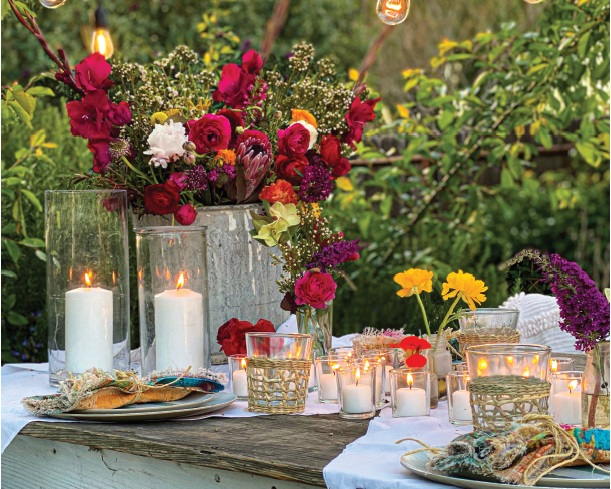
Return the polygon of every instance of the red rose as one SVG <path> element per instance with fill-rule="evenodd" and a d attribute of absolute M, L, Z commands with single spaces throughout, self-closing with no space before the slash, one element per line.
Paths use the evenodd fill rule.
<path fill-rule="evenodd" d="M 190 204 L 184 204 L 178 208 L 178 210 L 174 214 L 176 221 L 183 225 L 187 226 L 191 224 L 195 221 L 197 214 L 196 209 Z"/>
<path fill-rule="evenodd" d="M 144 204 L 147 211 L 159 215 L 172 214 L 178 210 L 180 199 L 179 191 L 177 186 L 171 182 L 167 182 L 166 184 L 158 184 L 146 186 L 144 189 Z"/>
<path fill-rule="evenodd" d="M 278 155 L 275 160 L 276 170 L 278 177 L 287 181 L 293 185 L 299 185 L 301 182 L 304 169 L 308 166 L 309 163 L 306 157 L 302 155 L 297 155 L 294 157 L 290 157 L 283 155 Z"/>
<path fill-rule="evenodd" d="M 109 116 L 111 109 L 111 104 L 105 91 L 101 90 L 96 90 L 85 95 L 80 102 L 75 100 L 71 101 L 66 104 L 67 113 L 70 118 L 71 133 L 75 136 L 80 136 L 86 139 L 109 139 L 111 134 L 112 126 Z"/>
<path fill-rule="evenodd" d="M 247 321 L 241 321 L 236 318 L 232 318 L 220 327 L 217 334 L 217 341 L 220 346 L 221 344 L 221 350 L 228 356 L 236 354 L 246 354 L 246 347 L 245 336 L 246 332 L 252 329 L 253 325 Z"/>
<path fill-rule="evenodd" d="M 231 138 L 231 126 L 229 120 L 225 117 L 212 114 L 207 114 L 190 125 L 189 138 L 196 146 L 196 152 L 202 154 L 212 151 L 216 152 L 220 150 L 227 149 Z"/>
<path fill-rule="evenodd" d="M 308 150 L 310 139 L 310 132 L 302 124 L 294 123 L 284 130 L 278 130 L 278 150 L 282 155 L 291 156 L 304 155 Z"/>
<path fill-rule="evenodd" d="M 110 64 L 106 60 L 102 54 L 94 53 L 85 58 L 75 66 L 75 78 L 77 86 L 85 92 L 91 92 L 100 89 L 106 90 L 114 84 L 108 78 L 112 69 Z"/>
<path fill-rule="evenodd" d="M 255 332 L 264 333 L 266 332 L 271 333 L 275 333 L 276 330 L 273 324 L 269 321 L 261 318 L 257 322 L 252 328 L 249 332 Z"/>
<path fill-rule="evenodd" d="M 373 121 L 375 118 L 374 108 L 380 98 L 369 100 L 362 102 L 358 96 L 352 102 L 349 112 L 344 116 L 349 128 L 349 132 L 344 136 L 343 141 L 349 144 L 354 148 L 354 143 L 362 141 L 362 136 L 365 123 Z"/>
<path fill-rule="evenodd" d="M 342 156 L 341 151 L 341 143 L 335 135 L 330 134 L 322 137 L 320 148 L 321 157 L 332 170 L 332 176 L 335 178 L 346 175 L 351 170 L 351 165 L 348 159 Z"/>
<path fill-rule="evenodd" d="M 263 65 L 263 61 L 259 53 L 254 50 L 250 50 L 243 55 L 242 60 L 241 70 L 245 72 L 253 75 L 257 75 L 261 69 Z"/>
<path fill-rule="evenodd" d="M 314 308 L 318 309 L 327 307 L 326 303 L 332 300 L 335 296 L 336 284 L 332 277 L 329 273 L 320 272 L 316 272 L 312 270 L 308 270 L 301 278 L 297 279 L 294 290 L 295 294 L 295 303 L 298 305 L 308 305 Z"/>
<path fill-rule="evenodd" d="M 259 195 L 259 199 L 267 201 L 271 205 L 277 202 L 279 202 L 285 205 L 290 203 L 297 204 L 298 200 L 297 195 L 290 183 L 282 179 L 278 179 L 274 183 L 263 188 Z"/>
<path fill-rule="evenodd" d="M 222 102 L 236 109 L 243 109 L 249 102 L 249 92 L 255 80 L 255 76 L 245 72 L 236 64 L 232 63 L 223 66 L 217 90 L 213 94 L 213 100 L 216 102 Z"/>
<path fill-rule="evenodd" d="M 110 164 L 112 160 L 111 156 L 109 152 L 109 146 L 110 140 L 103 139 L 97 140 L 91 139 L 88 143 L 88 149 L 93 153 L 94 159 L 93 171 L 96 173 L 103 173 L 107 169 Z"/>

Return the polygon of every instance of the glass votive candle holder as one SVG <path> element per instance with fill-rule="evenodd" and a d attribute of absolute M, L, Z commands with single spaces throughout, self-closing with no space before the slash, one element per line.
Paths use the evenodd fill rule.
<path fill-rule="evenodd" d="M 428 416 L 430 413 L 430 372 L 423 370 L 414 370 L 407 368 L 395 369 L 390 371 L 391 381 L 391 405 L 393 417 L 405 417 Z"/>
<path fill-rule="evenodd" d="M 467 371 L 453 371 L 446 374 L 446 379 L 448 402 L 448 412 L 449 420 L 452 424 L 459 425 L 465 425 L 472 424 L 472 414 L 470 402 L 470 395 L 467 389 L 467 385 L 470 379 Z"/>
<path fill-rule="evenodd" d="M 574 370 L 574 359 L 569 357 L 564 357 L 552 356 L 550 360 L 550 374 L 555 374 L 559 372 L 570 371 Z"/>
<path fill-rule="evenodd" d="M 285 359 L 304 360 L 309 359 L 311 355 L 312 341 L 311 335 L 294 333 L 280 334 L 282 333 L 246 333 L 247 357 L 263 357 L 273 359 Z"/>
<path fill-rule="evenodd" d="M 519 314 L 518 309 L 492 308 L 479 308 L 474 310 L 465 310 L 461 311 L 458 319 L 460 327 L 460 331 L 464 333 L 489 334 L 501 334 L 504 332 L 511 332 L 516 331 Z"/>
<path fill-rule="evenodd" d="M 399 352 L 403 353 L 403 350 L 395 348 L 383 348 L 385 349 L 364 350 L 361 354 L 361 358 L 381 357 L 385 357 L 384 376 L 384 391 L 386 394 L 390 394 L 390 370 L 401 367 L 399 360 Z"/>
<path fill-rule="evenodd" d="M 356 356 L 356 351 L 351 347 L 336 347 L 328 350 L 328 355 L 330 355 L 342 357 L 355 358 Z"/>
<path fill-rule="evenodd" d="M 353 362 L 338 369 L 336 378 L 337 382 L 339 413 L 340 417 L 348 419 L 368 419 L 375 416 L 375 394 L 374 390 L 375 386 L 376 366 L 372 365 L 369 369 L 365 370 L 364 365 L 358 362 Z"/>
<path fill-rule="evenodd" d="M 550 398 L 550 407 L 554 420 L 559 424 L 574 426 L 582 426 L 582 404 L 581 400 L 582 394 L 581 390 L 582 380 L 582 372 L 576 371 L 566 371 L 557 373 L 552 375 L 552 383 L 555 387 L 555 392 Z"/>
<path fill-rule="evenodd" d="M 338 400 L 337 382 L 336 378 L 338 369 L 347 364 L 342 357 L 330 355 L 315 358 L 315 370 L 318 389 L 319 403 L 337 404 Z"/>
<path fill-rule="evenodd" d="M 246 369 L 247 367 L 247 357 L 243 354 L 235 354 L 228 357 L 230 388 L 231 392 L 236 395 L 238 400 L 245 400 L 248 398 L 247 377 Z"/>
<path fill-rule="evenodd" d="M 376 368 L 375 384 L 374 388 L 375 392 L 375 404 L 378 409 L 383 407 L 386 402 L 385 396 L 386 374 L 386 357 L 380 354 L 377 354 L 372 351 L 367 351 L 362 353 L 360 358 L 366 370 L 375 364 Z"/>

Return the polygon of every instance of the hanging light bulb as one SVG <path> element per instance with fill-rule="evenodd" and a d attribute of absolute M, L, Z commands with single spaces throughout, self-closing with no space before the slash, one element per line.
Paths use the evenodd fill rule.
<path fill-rule="evenodd" d="M 385 24 L 394 25 L 401 23 L 407 18 L 410 7 L 410 0 L 377 0 L 376 11 L 378 16 Z"/>
<path fill-rule="evenodd" d="M 105 10 L 99 5 L 95 12 L 95 25 L 92 36 L 90 48 L 90 52 L 92 53 L 96 52 L 102 54 L 107 59 L 111 57 L 115 51 L 108 27 L 108 18 Z"/>
<path fill-rule="evenodd" d="M 66 0 L 40 0 L 40 3 L 43 7 L 51 9 L 57 8 L 65 4 Z"/>

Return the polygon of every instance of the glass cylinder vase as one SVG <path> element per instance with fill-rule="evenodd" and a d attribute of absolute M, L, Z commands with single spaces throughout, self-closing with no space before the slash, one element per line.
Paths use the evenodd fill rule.
<path fill-rule="evenodd" d="M 176 369 L 210 367 L 208 320 L 207 272 L 206 253 L 206 228 L 201 226 L 179 227 L 168 226 L 164 227 L 148 227 L 136 229 L 137 258 L 138 262 L 138 286 L 140 321 L 140 333 L 142 357 L 142 374 L 146 375 L 153 371 Z"/>
<path fill-rule="evenodd" d="M 596 344 L 595 347 L 586 353 L 587 360 L 582 379 L 582 421 L 585 428 L 609 428 L 610 424 L 610 399 L 609 384 L 610 380 L 609 376 L 610 362 L 610 343 L 607 341 Z"/>
<path fill-rule="evenodd" d="M 45 192 L 47 275 L 48 348 L 50 384 L 54 385 L 68 376 L 68 372 L 76 375 L 94 367 L 108 372 L 113 369 L 130 370 L 128 237 L 127 230 L 127 193 L 123 190 L 94 190 L 62 191 L 52 190 Z"/>
<path fill-rule="evenodd" d="M 311 335 L 313 340 L 312 347 L 312 351 L 313 357 L 317 357 L 326 355 L 331 347 L 332 337 L 332 312 L 327 310 L 330 306 L 325 309 L 316 309 L 309 306 L 302 306 L 297 309 L 296 315 L 299 334 L 307 334 Z"/>

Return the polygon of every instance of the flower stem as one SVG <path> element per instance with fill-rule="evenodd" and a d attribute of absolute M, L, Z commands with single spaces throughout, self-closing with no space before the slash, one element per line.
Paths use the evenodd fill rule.
<path fill-rule="evenodd" d="M 133 166 L 125 156 L 120 157 L 124 163 L 133 171 L 137 174 L 144 178 L 147 182 L 151 183 L 148 177 L 142 172 Z"/>
<path fill-rule="evenodd" d="M 420 297 L 420 294 L 417 293 L 416 296 L 418 302 L 422 313 L 426 330 L 428 335 L 430 336 L 431 334 L 430 328 L 427 315 L 423 304 Z"/>
<path fill-rule="evenodd" d="M 440 335 L 447 324 L 454 310 L 454 309 L 461 298 L 462 298 L 463 294 L 461 291 L 457 296 L 449 309 L 446 314 L 440 326 L 437 334 Z"/>

